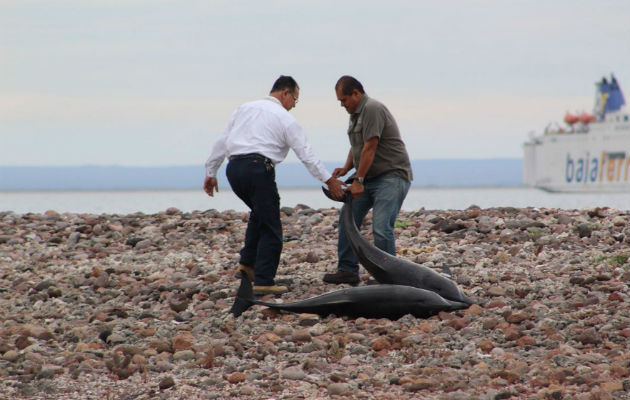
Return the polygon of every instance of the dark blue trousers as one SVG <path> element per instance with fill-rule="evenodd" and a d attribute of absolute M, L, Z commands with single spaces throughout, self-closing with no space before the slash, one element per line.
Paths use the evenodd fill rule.
<path fill-rule="evenodd" d="M 272 165 L 266 165 L 264 158 L 260 157 L 252 157 L 229 160 L 226 170 L 226 175 L 233 191 L 251 210 L 245 235 L 244 246 L 240 253 L 240 264 L 254 267 L 255 285 L 267 286 L 275 284 L 274 280 L 277 270 L 282 249 L 282 227 L 280 217 L 280 199 L 275 180 L 275 171 Z"/>

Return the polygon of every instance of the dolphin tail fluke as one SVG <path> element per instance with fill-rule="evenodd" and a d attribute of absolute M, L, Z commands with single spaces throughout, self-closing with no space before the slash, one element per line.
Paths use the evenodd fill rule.
<path fill-rule="evenodd" d="M 254 304 L 255 304 L 253 291 L 251 282 L 247 274 L 243 273 L 241 277 L 241 282 L 233 305 L 229 311 L 236 317 L 240 316 L 240 315 Z"/>

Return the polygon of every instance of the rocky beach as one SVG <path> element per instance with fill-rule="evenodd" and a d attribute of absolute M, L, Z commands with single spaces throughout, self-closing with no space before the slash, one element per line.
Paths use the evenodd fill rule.
<path fill-rule="evenodd" d="M 420 319 L 408 315 L 396 320 L 280 313 L 255 305 L 237 319 L 229 313 L 239 282 L 234 277 L 248 213 L 214 210 L 186 212 L 173 208 L 154 214 L 60 214 L 53 210 L 40 214 L 0 213 L 0 399 L 318 399 L 439 399 L 443 400 L 558 399 L 592 400 L 627 399 L 630 391 L 630 211 L 613 209 L 471 208 L 463 210 L 421 210 L 401 212 L 396 223 L 397 256 L 441 271 L 446 266 L 461 289 L 478 303 L 467 309 Z M 320 281 L 323 274 L 335 270 L 338 208 L 315 209 L 302 205 L 283 209 L 284 245 L 277 280 L 291 289 L 280 297 L 264 297 L 269 301 L 289 301 L 307 298 L 340 288 Z M 371 240 L 369 215 L 361 233 Z M 362 286 L 370 278 L 362 269 Z"/>

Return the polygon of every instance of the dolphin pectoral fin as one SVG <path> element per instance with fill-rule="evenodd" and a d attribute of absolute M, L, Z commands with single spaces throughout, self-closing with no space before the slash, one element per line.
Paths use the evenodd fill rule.
<path fill-rule="evenodd" d="M 239 288 L 233 305 L 230 310 L 234 317 L 238 317 L 255 303 L 251 281 L 249 279 L 248 275 L 244 273 L 241 276 L 241 280 Z"/>

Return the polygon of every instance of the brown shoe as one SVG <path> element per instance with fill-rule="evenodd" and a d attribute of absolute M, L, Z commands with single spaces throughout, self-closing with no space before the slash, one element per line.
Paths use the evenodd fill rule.
<path fill-rule="evenodd" d="M 335 273 L 324 274 L 323 281 L 327 283 L 342 284 L 342 283 L 355 284 L 359 284 L 359 275 L 348 272 L 342 271 L 338 271 Z"/>
<path fill-rule="evenodd" d="M 254 274 L 253 267 L 248 266 L 241 264 L 237 267 L 237 270 L 234 275 L 236 279 L 240 279 L 242 275 L 242 271 L 245 271 L 252 282 L 254 281 Z"/>
<path fill-rule="evenodd" d="M 254 287 L 253 285 L 253 291 L 255 295 L 274 294 L 282 294 L 288 292 L 288 288 L 285 286 L 279 285 L 263 286 L 259 286 L 255 285 Z"/>

